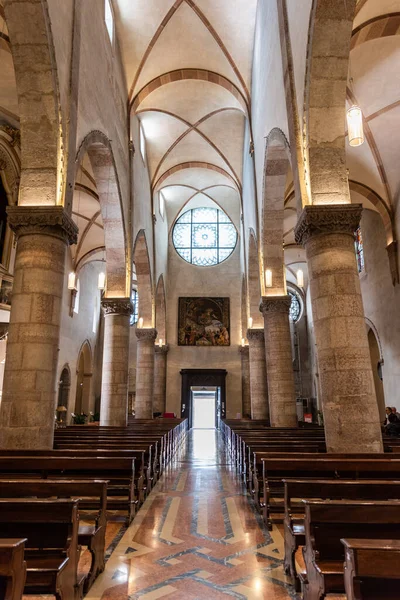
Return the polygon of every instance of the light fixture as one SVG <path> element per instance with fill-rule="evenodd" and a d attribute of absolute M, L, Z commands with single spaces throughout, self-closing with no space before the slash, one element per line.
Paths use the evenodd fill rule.
<path fill-rule="evenodd" d="M 105 288 L 106 276 L 104 272 L 100 272 L 98 276 L 98 289 L 100 290 L 104 290 Z"/>
<path fill-rule="evenodd" d="M 253 323 L 253 318 L 249 317 L 248 320 L 248 329 L 252 329 Z"/>
<path fill-rule="evenodd" d="M 71 290 L 75 290 L 76 288 L 76 273 L 73 271 L 69 273 L 68 278 L 68 289 Z"/>
<path fill-rule="evenodd" d="M 144 328 L 143 327 L 143 319 L 141 316 L 138 320 L 137 324 L 137 328 L 140 329 Z"/>
<path fill-rule="evenodd" d="M 163 340 L 164 339 L 160 338 L 158 344 L 161 349 L 163 345 Z"/>
<path fill-rule="evenodd" d="M 241 342 L 242 347 L 245 347 L 245 338 L 243 338 L 242 337 Z"/>
<path fill-rule="evenodd" d="M 298 269 L 297 274 L 297 283 L 298 287 L 303 288 L 304 286 L 304 274 L 302 270 L 300 269 Z"/>
<path fill-rule="evenodd" d="M 265 272 L 265 285 L 267 288 L 271 288 L 272 286 L 272 272 L 270 269 L 266 269 Z"/>
<path fill-rule="evenodd" d="M 363 119 L 361 108 L 356 105 L 352 105 L 347 111 L 347 120 L 348 134 L 349 142 L 350 146 L 355 147 L 362 145 L 364 142 Z"/>

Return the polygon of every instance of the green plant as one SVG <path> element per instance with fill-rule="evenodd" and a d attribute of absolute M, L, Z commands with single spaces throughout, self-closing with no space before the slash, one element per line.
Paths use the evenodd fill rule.
<path fill-rule="evenodd" d="M 324 425 L 324 421 L 323 412 L 319 410 L 317 412 L 318 424 L 323 426 Z"/>
<path fill-rule="evenodd" d="M 76 425 L 83 424 L 87 423 L 86 422 L 87 415 L 85 413 L 79 414 L 81 415 L 74 414 L 72 418 L 73 418 L 73 423 Z"/>
<path fill-rule="evenodd" d="M 98 412 L 94 412 L 96 413 L 91 413 L 91 422 L 99 422 L 100 420 L 100 413 Z"/>

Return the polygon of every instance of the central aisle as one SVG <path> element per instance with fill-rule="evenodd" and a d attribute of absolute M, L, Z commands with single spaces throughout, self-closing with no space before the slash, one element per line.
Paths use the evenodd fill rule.
<path fill-rule="evenodd" d="M 286 583 L 283 567 L 283 541 L 280 531 L 268 532 L 238 482 L 226 456 L 224 445 L 219 432 L 212 430 L 191 430 L 188 435 L 187 443 L 159 481 L 130 526 L 125 532 L 107 563 L 105 572 L 98 578 L 86 598 L 114 600 L 137 599 L 153 600 L 164 597 L 179 600 L 217 599 L 223 598 L 283 600 L 299 598 Z"/>

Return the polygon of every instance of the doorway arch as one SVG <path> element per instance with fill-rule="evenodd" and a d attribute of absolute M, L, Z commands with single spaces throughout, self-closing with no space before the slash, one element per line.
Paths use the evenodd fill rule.
<path fill-rule="evenodd" d="M 385 400 L 382 369 L 383 361 L 382 351 L 378 334 L 374 325 L 367 319 L 367 335 L 370 354 L 372 371 L 380 419 L 382 423 L 385 418 Z"/>
<path fill-rule="evenodd" d="M 76 371 L 77 375 L 76 386 L 75 404 L 74 413 L 78 415 L 84 413 L 88 415 L 90 410 L 91 398 L 92 363 L 92 354 L 89 342 L 86 340 L 83 344 L 79 352 Z"/>
<path fill-rule="evenodd" d="M 58 423 L 63 424 L 66 422 L 66 413 L 68 409 L 69 398 L 71 383 L 71 375 L 69 367 L 67 363 L 63 368 L 58 382 L 58 389 L 57 412 L 57 419 Z"/>

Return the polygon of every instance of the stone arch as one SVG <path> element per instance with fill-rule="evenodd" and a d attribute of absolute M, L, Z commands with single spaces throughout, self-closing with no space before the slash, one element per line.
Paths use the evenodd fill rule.
<path fill-rule="evenodd" d="M 20 115 L 21 133 L 21 179 L 19 193 L 19 205 L 62 205 L 63 187 L 63 164 L 62 121 L 59 97 L 58 75 L 47 0 L 33 2 L 29 0 L 4 0 L 3 4 L 5 17 L 9 34 L 14 66 Z"/>
<path fill-rule="evenodd" d="M 253 230 L 250 227 L 249 234 L 248 259 L 248 267 L 247 271 L 248 275 L 248 286 L 249 309 L 249 315 L 253 320 L 253 328 L 263 328 L 263 319 L 259 309 L 261 298 L 260 273 L 260 266 L 258 246 L 256 236 Z"/>
<path fill-rule="evenodd" d="M 67 420 L 67 415 L 71 383 L 71 373 L 70 368 L 68 363 L 66 363 L 61 370 L 59 379 L 58 380 L 58 386 L 57 411 L 57 422 L 62 425 L 66 424 Z"/>
<path fill-rule="evenodd" d="M 18 195 L 20 180 L 21 165 L 19 156 L 16 150 L 17 143 L 19 146 L 19 131 L 12 128 L 2 126 L 4 127 L 0 127 L 0 175 L 4 188 L 6 192 L 9 206 L 16 205 L 18 200 Z"/>
<path fill-rule="evenodd" d="M 290 150 L 286 137 L 280 129 L 274 128 L 267 137 L 265 154 L 264 171 L 262 217 L 262 246 L 263 270 L 268 269 L 272 271 L 272 287 L 264 291 L 268 295 L 284 295 L 286 291 L 286 284 L 283 239 L 284 235 L 284 220 L 285 198 L 287 176 L 290 169 Z"/>
<path fill-rule="evenodd" d="M 158 280 L 155 297 L 156 327 L 158 334 L 158 338 L 163 340 L 164 345 L 166 342 L 166 295 L 165 291 L 164 278 L 162 273 Z"/>
<path fill-rule="evenodd" d="M 247 286 L 247 282 L 246 277 L 243 273 L 242 281 L 241 298 L 241 326 L 242 338 L 246 338 L 247 325 L 248 315 L 248 309 Z"/>
<path fill-rule="evenodd" d="M 383 421 L 385 417 L 385 398 L 383 380 L 383 373 L 382 369 L 384 362 L 381 341 L 376 327 L 370 319 L 366 318 L 367 332 L 368 343 L 371 361 L 371 365 L 377 402 L 381 421 Z"/>
<path fill-rule="evenodd" d="M 78 357 L 76 371 L 77 376 L 76 385 L 75 406 L 74 410 L 75 414 L 79 414 L 82 412 L 89 414 L 91 402 L 92 362 L 92 349 L 89 341 L 85 340 L 82 345 L 79 352 Z"/>
<path fill-rule="evenodd" d="M 153 294 L 151 268 L 147 242 L 144 229 L 138 231 L 133 251 L 133 262 L 135 263 L 137 279 L 137 286 L 139 298 L 139 318 L 143 318 L 143 327 L 148 328 L 153 327 L 154 321 Z"/>
<path fill-rule="evenodd" d="M 88 154 L 92 167 L 99 199 L 104 229 L 107 277 L 106 297 L 130 297 L 131 273 L 131 268 L 128 256 L 128 245 L 126 239 L 125 223 L 123 210 L 121 193 L 116 166 L 110 140 L 100 131 L 92 131 L 83 140 L 77 152 L 75 178 L 84 155 Z M 67 210 L 72 210 L 72 192 L 74 188 L 74 182 L 70 182 L 69 188 L 70 192 L 66 200 L 66 206 Z"/>
<path fill-rule="evenodd" d="M 353 21 L 355 12 L 356 0 L 346 0 L 346 2 L 333 2 L 329 0 L 314 0 L 311 11 L 308 42 L 305 90 L 305 127 L 306 167 L 309 177 L 312 204 L 337 204 L 350 203 L 350 198 L 346 167 L 345 144 L 345 121 L 346 91 Z"/>

